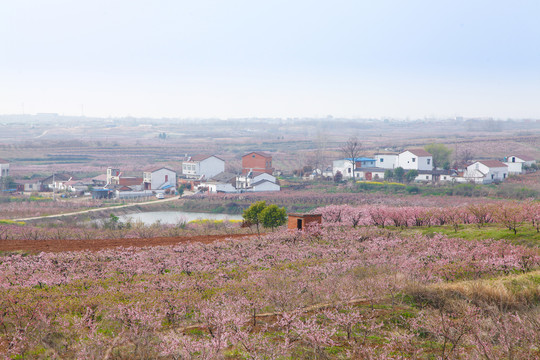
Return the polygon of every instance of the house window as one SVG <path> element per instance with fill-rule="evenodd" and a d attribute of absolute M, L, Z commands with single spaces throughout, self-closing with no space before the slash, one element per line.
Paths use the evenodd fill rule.
<path fill-rule="evenodd" d="M 416 160 L 416 158 L 412 158 L 412 162 L 415 162 Z"/>
<path fill-rule="evenodd" d="M 165 175 L 165 182 L 168 182 L 168 175 Z"/>
<path fill-rule="evenodd" d="M 428 158 L 427 161 L 428 166 L 429 165 L 431 160 L 431 159 Z"/>
<path fill-rule="evenodd" d="M 381 157 L 380 162 L 384 162 L 384 159 L 382 158 Z"/>
<path fill-rule="evenodd" d="M 514 156 L 512 159 L 513 164 L 514 163 L 516 162 L 516 158 Z"/>
<path fill-rule="evenodd" d="M 503 174 L 503 179 L 507 177 L 505 176 L 508 174 L 504 173 Z"/>
<path fill-rule="evenodd" d="M 426 179 L 429 180 L 429 176 L 427 175 L 426 174 Z"/>
<path fill-rule="evenodd" d="M 347 169 L 349 174 L 351 173 L 351 168 L 349 168 Z"/>

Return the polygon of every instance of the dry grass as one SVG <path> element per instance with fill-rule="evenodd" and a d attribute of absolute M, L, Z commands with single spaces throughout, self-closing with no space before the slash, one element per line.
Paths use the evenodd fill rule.
<path fill-rule="evenodd" d="M 430 305 L 437 308 L 448 307 L 457 302 L 464 301 L 472 303 L 479 306 L 484 305 L 490 305 L 495 306 L 502 310 L 524 309 L 540 305 L 540 270 L 536 270 L 525 274 L 507 276 L 501 278 L 482 280 L 465 281 L 452 283 L 446 283 L 423 286 L 417 284 L 409 286 L 406 292 L 413 297 L 416 303 L 422 306 Z"/>

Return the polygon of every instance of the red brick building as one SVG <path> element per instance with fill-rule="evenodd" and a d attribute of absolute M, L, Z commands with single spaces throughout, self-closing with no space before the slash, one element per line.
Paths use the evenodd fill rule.
<path fill-rule="evenodd" d="M 274 171 L 272 167 L 272 156 L 268 154 L 260 152 L 252 152 L 247 154 L 242 157 L 242 174 L 245 175 L 251 171 L 256 172 L 266 173 L 272 175 Z"/>
<path fill-rule="evenodd" d="M 315 223 L 320 224 L 322 223 L 322 214 L 313 214 L 293 213 L 289 213 L 288 216 L 288 229 L 304 230 L 307 225 Z"/>

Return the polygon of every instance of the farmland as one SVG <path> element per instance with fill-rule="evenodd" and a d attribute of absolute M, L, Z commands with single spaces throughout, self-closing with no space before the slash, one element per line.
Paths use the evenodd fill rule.
<path fill-rule="evenodd" d="M 280 193 L 194 195 L 122 209 L 119 202 L 73 198 L 52 200 L 43 194 L 4 196 L 0 202 L 0 353 L 7 359 L 435 359 L 534 359 L 540 357 L 540 219 L 538 171 L 492 185 L 430 185 L 375 182 L 311 182 L 284 176 Z M 532 121 L 492 122 L 490 126 L 474 120 L 428 122 L 366 121 L 292 119 L 280 121 L 270 119 L 217 121 L 184 120 L 104 119 L 10 119 L 0 118 L 0 157 L 11 159 L 10 172 L 20 178 L 66 171 L 83 177 L 103 174 L 107 166 L 120 166 L 129 175 L 138 173 L 143 166 L 159 164 L 179 170 L 179 158 L 205 149 L 225 157 L 229 171 L 239 170 L 240 156 L 248 150 L 271 151 L 277 167 L 286 174 L 313 161 L 311 154 L 321 149 L 326 162 L 338 155 L 343 133 L 361 134 L 364 151 L 369 154 L 382 149 L 424 145 L 437 140 L 457 152 L 470 148 L 477 157 L 500 157 L 512 150 L 540 157 L 538 125 Z M 239 214 L 252 203 L 264 200 L 292 211 L 309 211 L 322 214 L 322 224 L 301 231 L 265 229 L 261 235 L 235 221 L 205 221 L 145 224 L 119 221 L 117 216 L 129 211 L 176 210 Z M 15 219 L 80 211 L 99 208 L 99 212 L 23 222 Z"/>
<path fill-rule="evenodd" d="M 217 238 L 219 242 L 197 238 L 177 243 L 133 243 L 129 236 L 112 245 L 125 243 L 119 248 L 65 248 L 80 251 L 40 252 L 5 252 L 0 261 L 3 314 L 0 346 L 7 357 L 43 358 L 174 359 L 183 358 L 212 359 L 265 358 L 372 358 L 534 358 L 539 356 L 539 270 L 538 204 L 530 202 L 513 202 L 450 207 L 446 208 L 332 205 L 317 209 L 323 216 L 323 224 L 303 232 L 282 230 L 260 236 Z M 468 227 L 510 236 L 496 240 L 454 236 Z M 530 240 L 521 246 L 511 234 L 522 234 Z"/>

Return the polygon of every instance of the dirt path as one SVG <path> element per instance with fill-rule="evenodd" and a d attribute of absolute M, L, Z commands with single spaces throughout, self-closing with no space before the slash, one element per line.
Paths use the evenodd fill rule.
<path fill-rule="evenodd" d="M 86 250 L 94 251 L 111 248 L 120 247 L 135 247 L 158 246 L 197 242 L 206 243 L 211 243 L 217 241 L 222 241 L 229 238 L 233 238 L 252 237 L 257 235 L 245 234 L 230 234 L 228 235 L 205 235 L 177 237 L 164 237 L 137 239 L 103 239 L 81 240 L 0 240 L 0 251 L 22 251 L 34 253 L 45 252 L 79 251 Z"/>
<path fill-rule="evenodd" d="M 27 221 L 43 219 L 51 218 L 55 218 L 65 216 L 69 216 L 87 213 L 94 212 L 113 210 L 122 208 L 131 207 L 150 204 L 155 204 L 172 201 L 180 199 L 180 196 L 176 196 L 160 200 L 155 200 L 144 202 L 123 205 L 108 207 L 103 207 L 92 209 L 66 213 L 34 217 L 27 218 L 13 219 L 13 221 L 23 222 Z"/>

